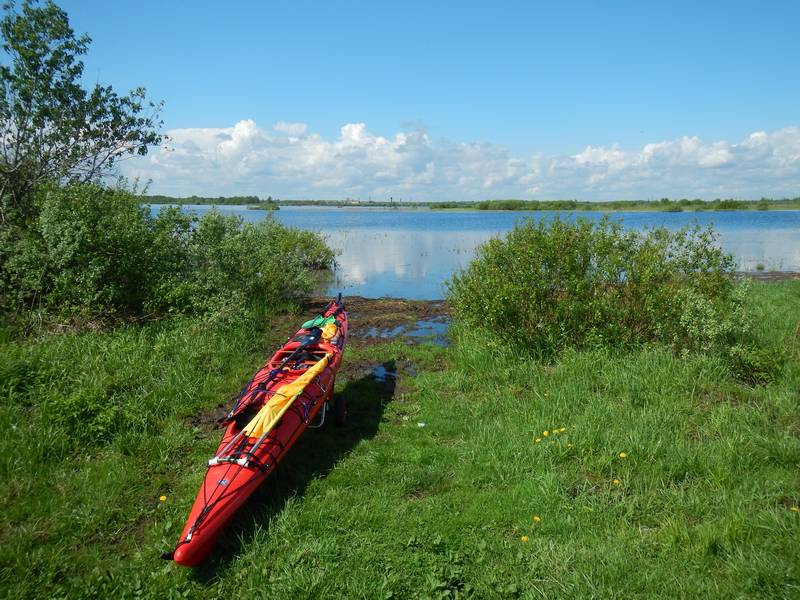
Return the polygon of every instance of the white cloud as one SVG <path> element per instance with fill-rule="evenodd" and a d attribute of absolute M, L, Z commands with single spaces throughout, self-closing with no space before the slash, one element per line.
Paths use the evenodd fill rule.
<path fill-rule="evenodd" d="M 294 136 L 302 135 L 308 129 L 308 125 L 304 123 L 279 121 L 273 126 L 273 130 L 283 133 Z"/>
<path fill-rule="evenodd" d="M 539 153 L 529 157 L 514 157 L 506 147 L 484 142 L 453 142 L 431 139 L 423 128 L 386 137 L 372 133 L 364 123 L 345 123 L 336 139 L 325 139 L 302 123 L 278 122 L 266 131 L 251 120 L 241 120 L 232 127 L 176 129 L 167 132 L 171 139 L 169 150 L 157 150 L 146 157 L 123 162 L 125 175 L 152 181 L 151 192 L 175 195 L 214 195 L 253 194 L 292 198 L 399 197 L 406 199 L 472 199 L 514 197 L 602 199 L 662 197 L 748 197 L 800 195 L 800 127 L 789 127 L 771 132 L 754 132 L 738 143 L 704 140 L 693 136 L 645 144 L 641 149 L 627 150 L 617 145 L 586 148 L 572 156 L 550 156 Z"/>

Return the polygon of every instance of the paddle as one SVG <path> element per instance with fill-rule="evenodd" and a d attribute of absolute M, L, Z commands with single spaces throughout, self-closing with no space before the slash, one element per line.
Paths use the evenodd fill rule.
<path fill-rule="evenodd" d="M 258 388 L 264 389 L 268 383 L 274 379 L 276 375 L 280 373 L 287 364 L 309 346 L 318 343 L 321 338 L 322 330 L 318 328 L 312 328 L 309 333 L 294 339 L 300 342 L 299 346 L 276 367 L 270 371 L 264 381 L 259 384 Z M 239 406 L 247 390 L 253 382 L 252 379 L 241 392 L 233 407 L 229 412 L 226 419 L 232 418 Z"/>
<path fill-rule="evenodd" d="M 281 364 L 270 372 L 267 377 L 259 386 L 262 389 L 293 359 L 308 346 L 318 343 L 321 339 L 322 331 L 320 328 L 314 327 L 310 329 L 308 334 L 295 338 L 296 341 L 300 341 L 300 345 L 288 356 L 281 363 Z M 251 379 L 244 387 L 242 391 L 237 398 L 234 405 L 227 415 L 225 420 L 231 419 L 238 409 L 245 394 L 248 389 L 252 384 L 254 380 Z M 330 315 L 335 315 L 344 308 L 341 291 L 336 300 L 332 300 L 323 312 L 324 315 L 332 306 L 336 306 L 336 310 Z M 259 390 L 254 390 L 254 393 Z"/>

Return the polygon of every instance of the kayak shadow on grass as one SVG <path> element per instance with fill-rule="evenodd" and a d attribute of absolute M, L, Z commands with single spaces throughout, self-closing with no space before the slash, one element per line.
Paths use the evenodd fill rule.
<path fill-rule="evenodd" d="M 376 435 L 387 403 L 393 400 L 396 384 L 395 359 L 385 362 L 373 371 L 358 379 L 347 382 L 344 388 L 334 396 L 344 396 L 347 407 L 347 418 L 345 426 L 335 426 L 330 410 L 323 427 L 304 432 L 275 470 L 259 487 L 239 511 L 223 532 L 214 550 L 205 563 L 192 570 L 192 577 L 203 584 L 217 580 L 229 564 L 246 549 L 256 531 L 266 528 L 268 534 L 272 519 L 282 511 L 289 500 L 303 497 L 310 482 L 325 476 L 360 442 Z"/>

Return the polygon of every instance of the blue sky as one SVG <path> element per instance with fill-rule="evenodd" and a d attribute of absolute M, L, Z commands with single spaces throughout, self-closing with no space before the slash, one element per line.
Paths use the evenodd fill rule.
<path fill-rule="evenodd" d="M 169 158 L 158 153 L 125 169 L 153 181 L 152 190 L 168 193 L 268 193 L 290 197 L 336 197 L 391 194 L 409 197 L 605 197 L 800 195 L 800 133 L 800 55 L 796 43 L 800 2 L 572 2 L 568 3 L 472 2 L 177 2 L 69 0 L 60 2 L 77 32 L 88 32 L 94 40 L 86 62 L 86 77 L 124 89 L 144 84 L 154 98 L 165 100 L 165 128 L 180 131 Z M 750 135 L 764 132 L 773 161 L 764 164 L 764 147 L 750 148 Z M 196 170 L 227 172 L 227 176 L 189 177 L 193 152 Z M 224 155 L 214 143 L 237 140 L 236 152 Z M 341 128 L 364 123 L 356 140 L 347 138 Z M 275 131 L 279 122 L 303 124 Z"/>

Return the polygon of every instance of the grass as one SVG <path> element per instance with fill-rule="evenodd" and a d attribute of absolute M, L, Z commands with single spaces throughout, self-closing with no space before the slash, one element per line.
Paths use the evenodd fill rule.
<path fill-rule="evenodd" d="M 741 385 L 715 357 L 677 357 L 655 346 L 624 355 L 608 351 L 566 352 L 555 365 L 534 363 L 465 334 L 452 349 L 392 342 L 373 345 L 352 340 L 336 388 L 349 401 L 350 425 L 309 431 L 233 523 L 210 563 L 193 572 L 159 560 L 158 553 L 174 545 L 202 476 L 202 464 L 216 446 L 220 433 L 196 417 L 228 399 L 299 316 L 274 319 L 272 329 L 190 322 L 45 339 L 21 345 L 6 341 L 2 353 L 2 487 L 0 521 L 1 595 L 9 597 L 262 597 L 288 598 L 525 597 L 790 597 L 800 595 L 800 513 L 790 510 L 800 504 L 800 281 L 754 285 L 750 296 L 763 344 L 785 350 L 789 357 L 778 379 L 765 388 Z M 41 413 L 51 398 L 88 385 L 117 394 L 125 407 L 141 402 L 159 416 L 129 421 L 96 444 L 76 447 L 63 433 L 65 424 Z M 378 363 L 397 375 L 378 382 L 370 371 Z"/>

